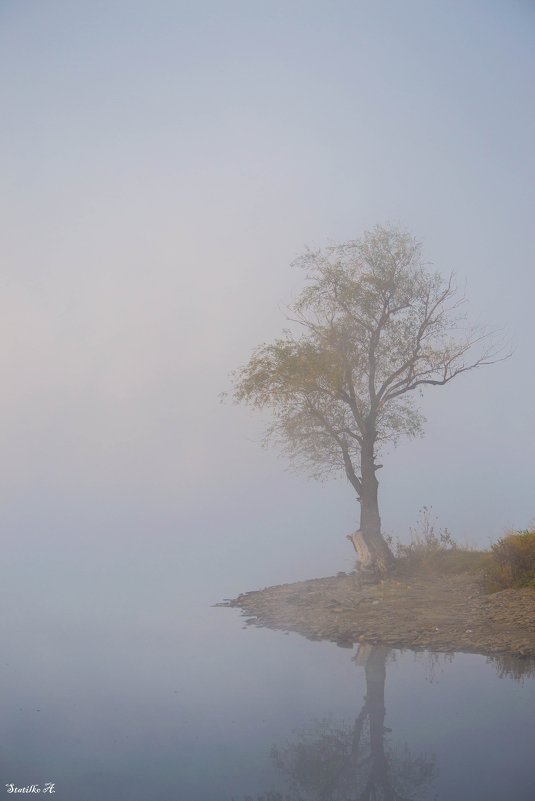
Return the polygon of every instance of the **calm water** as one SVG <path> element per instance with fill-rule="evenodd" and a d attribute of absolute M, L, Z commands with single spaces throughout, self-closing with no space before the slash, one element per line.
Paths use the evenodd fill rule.
<path fill-rule="evenodd" d="M 535 796 L 535 681 L 499 675 L 504 669 L 480 656 L 458 654 L 451 657 L 376 649 L 348 650 L 265 629 L 245 628 L 238 610 L 211 608 L 204 593 L 169 596 L 169 581 L 144 594 L 141 582 L 134 593 L 116 587 L 113 605 L 105 575 L 88 577 L 81 571 L 47 594 L 34 573 L 31 591 L 19 583 L 3 587 L 1 682 L 2 782 L 23 786 L 56 782 L 56 799 L 223 801 L 298 799 L 439 799 L 443 801 L 532 801 Z M 68 603 L 77 596 L 85 602 Z"/>

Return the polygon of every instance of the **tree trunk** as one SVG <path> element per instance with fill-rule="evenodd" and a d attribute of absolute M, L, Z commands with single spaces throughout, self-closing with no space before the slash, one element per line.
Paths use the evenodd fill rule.
<path fill-rule="evenodd" d="M 361 451 L 361 480 L 362 488 L 360 496 L 361 511 L 360 516 L 360 529 L 349 537 L 353 543 L 363 568 L 372 570 L 381 575 L 385 575 L 391 571 L 395 560 L 388 546 L 381 533 L 381 523 L 378 504 L 378 484 L 374 459 L 374 438 L 364 438 Z"/>

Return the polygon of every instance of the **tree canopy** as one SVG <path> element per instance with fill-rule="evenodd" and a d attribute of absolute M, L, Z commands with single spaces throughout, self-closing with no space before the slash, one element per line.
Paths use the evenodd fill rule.
<path fill-rule="evenodd" d="M 258 346 L 246 364 L 234 373 L 234 399 L 257 408 L 270 408 L 274 417 L 266 438 L 281 445 L 294 464 L 319 478 L 334 474 L 344 474 L 356 492 L 361 504 L 361 526 L 354 544 L 363 561 L 386 569 L 391 558 L 380 531 L 377 495 L 376 459 L 385 443 L 397 443 L 400 437 L 421 435 L 424 420 L 416 402 L 419 392 L 426 386 L 443 386 L 462 374 L 507 357 L 497 333 L 467 323 L 464 296 L 457 291 L 453 273 L 446 278 L 431 270 L 423 260 L 421 244 L 410 234 L 391 226 L 377 226 L 359 239 L 318 250 L 308 250 L 294 263 L 305 272 L 306 284 L 294 303 L 288 307 L 291 326 L 276 341 Z"/>

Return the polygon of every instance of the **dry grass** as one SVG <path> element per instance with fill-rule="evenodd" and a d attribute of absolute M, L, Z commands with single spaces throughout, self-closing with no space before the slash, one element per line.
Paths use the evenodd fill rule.
<path fill-rule="evenodd" d="M 429 507 L 424 506 L 420 511 L 420 517 L 415 527 L 410 529 L 410 543 L 406 544 L 387 538 L 397 562 L 396 571 L 399 575 L 409 576 L 422 575 L 445 575 L 482 572 L 485 591 L 491 593 L 506 589 L 516 589 L 526 587 L 535 589 L 535 529 L 508 533 L 487 551 L 459 546 L 447 528 L 440 528 Z"/>
<path fill-rule="evenodd" d="M 432 514 L 431 507 L 424 506 L 420 511 L 420 515 L 416 526 L 410 529 L 410 541 L 408 545 L 388 538 L 389 544 L 396 558 L 397 563 L 396 572 L 402 575 L 414 575 L 419 574 L 429 575 L 436 574 L 445 575 L 480 571 L 486 569 L 490 562 L 491 556 L 490 552 L 478 550 L 458 544 L 447 528 L 440 528 Z"/>

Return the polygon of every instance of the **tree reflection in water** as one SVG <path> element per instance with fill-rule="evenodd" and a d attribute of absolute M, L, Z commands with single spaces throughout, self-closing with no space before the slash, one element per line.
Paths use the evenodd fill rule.
<path fill-rule="evenodd" d="M 293 742 L 272 749 L 272 758 L 287 782 L 288 790 L 287 794 L 269 793 L 257 797 L 256 801 L 414 801 L 422 797 L 437 774 L 434 757 L 412 755 L 407 748 L 400 751 L 389 748 L 384 737 L 390 730 L 385 727 L 385 691 L 386 665 L 389 649 L 379 646 L 361 645 L 356 657 L 357 664 L 365 667 L 366 695 L 364 704 L 352 727 L 329 720 L 320 720 L 301 730 Z M 255 801 L 250 797 L 244 801 Z"/>
<path fill-rule="evenodd" d="M 385 727 L 385 696 L 386 664 L 391 653 L 389 649 L 381 646 L 361 645 L 355 658 L 357 664 L 364 667 L 366 683 L 366 698 L 353 726 L 327 719 L 315 721 L 298 732 L 295 740 L 280 747 L 273 747 L 272 756 L 287 785 L 285 793 L 271 791 L 255 797 L 248 796 L 243 801 L 419 801 L 435 798 L 432 785 L 438 773 L 434 756 L 413 756 L 407 747 L 400 750 L 389 747 L 386 736 L 391 730 Z M 535 660 L 506 654 L 497 654 L 487 658 L 495 667 L 498 675 L 518 681 L 535 676 Z M 442 660 L 451 661 L 455 654 L 440 655 L 427 652 L 421 655 L 426 660 L 428 681 L 435 682 Z"/>

